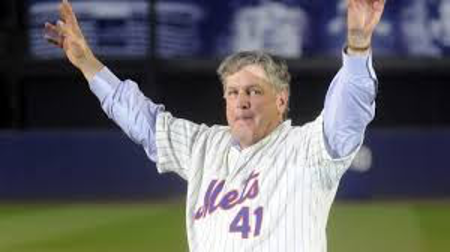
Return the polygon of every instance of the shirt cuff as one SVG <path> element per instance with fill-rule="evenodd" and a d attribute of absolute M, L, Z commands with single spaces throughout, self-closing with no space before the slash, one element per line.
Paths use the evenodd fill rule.
<path fill-rule="evenodd" d="M 121 81 L 121 80 L 114 75 L 107 67 L 103 67 L 98 73 L 96 73 L 89 83 L 90 90 L 98 97 L 100 101 L 104 100 L 105 97 L 112 92 L 120 85 Z"/>
<path fill-rule="evenodd" d="M 343 67 L 345 71 L 349 74 L 356 76 L 363 77 L 369 77 L 373 79 L 376 79 L 375 70 L 374 72 L 372 61 L 372 54 L 371 50 L 367 55 L 351 55 L 347 54 L 344 50 L 343 55 Z"/>

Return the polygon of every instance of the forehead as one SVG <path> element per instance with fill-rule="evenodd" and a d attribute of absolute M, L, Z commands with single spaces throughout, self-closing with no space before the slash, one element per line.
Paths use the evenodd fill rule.
<path fill-rule="evenodd" d="M 269 81 L 266 75 L 265 71 L 262 66 L 256 65 L 247 65 L 236 72 L 226 77 L 225 80 L 226 87 L 233 87 L 253 85 L 258 85 L 269 84 Z"/>

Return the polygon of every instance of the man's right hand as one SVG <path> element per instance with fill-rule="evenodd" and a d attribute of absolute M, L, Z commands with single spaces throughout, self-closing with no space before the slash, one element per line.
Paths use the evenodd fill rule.
<path fill-rule="evenodd" d="M 59 7 L 60 17 L 56 24 L 45 23 L 45 32 L 44 37 L 51 43 L 63 49 L 67 57 L 72 64 L 79 69 L 80 69 L 88 81 L 92 79 L 96 73 L 100 71 L 104 66 L 95 56 L 92 52 L 81 30 L 76 17 L 69 2 L 67 0 L 63 0 Z"/>

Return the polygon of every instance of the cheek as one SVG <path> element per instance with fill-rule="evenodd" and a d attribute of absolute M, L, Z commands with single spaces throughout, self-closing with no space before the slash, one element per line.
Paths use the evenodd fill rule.
<path fill-rule="evenodd" d="M 229 124 L 233 121 L 232 119 L 234 118 L 235 112 L 232 105 L 227 102 L 225 106 L 226 114 L 227 120 Z"/>
<path fill-rule="evenodd" d="M 279 114 L 276 104 L 272 103 L 273 104 L 267 104 L 260 106 L 256 112 L 257 116 L 255 118 L 255 123 L 260 126 L 265 126 L 263 125 L 271 124 L 276 120 L 278 120 Z"/>
<path fill-rule="evenodd" d="M 265 117 L 270 117 L 274 114 L 277 113 L 278 110 L 275 102 L 271 101 L 259 101 L 254 104 L 254 110 L 259 116 L 257 117 L 262 117 L 267 118 Z"/>

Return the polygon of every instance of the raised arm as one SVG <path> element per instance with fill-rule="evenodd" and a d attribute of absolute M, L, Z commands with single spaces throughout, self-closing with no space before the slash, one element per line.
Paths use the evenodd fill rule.
<path fill-rule="evenodd" d="M 45 38 L 50 42 L 63 49 L 66 56 L 73 65 L 80 70 L 88 81 L 92 80 L 95 74 L 99 72 L 104 67 L 102 63 L 96 58 L 85 39 L 71 6 L 67 0 L 63 0 L 59 7 L 60 17 L 56 24 L 45 23 Z"/>
<path fill-rule="evenodd" d="M 157 162 L 155 140 L 156 122 L 157 114 L 163 110 L 163 106 L 155 104 L 140 91 L 137 84 L 131 81 L 122 81 L 118 78 L 96 58 L 85 39 L 71 6 L 67 0 L 63 0 L 59 7 L 60 17 L 56 24 L 46 23 L 44 36 L 50 42 L 63 49 L 66 56 L 73 65 L 81 71 L 89 83 L 89 87 L 98 98 L 105 113 L 134 141 L 142 145 L 150 159 Z"/>
<path fill-rule="evenodd" d="M 365 130 L 368 125 L 374 117 L 375 113 L 375 100 L 377 88 L 377 80 L 372 66 L 371 49 L 371 42 L 373 33 L 376 26 L 379 22 L 384 9 L 385 0 L 348 0 L 347 29 L 348 36 L 346 49 L 344 49 L 343 58 L 343 65 L 331 84 L 325 100 L 324 115 L 324 131 L 327 148 L 332 157 L 336 158 L 340 158 L 348 155 L 356 149 L 362 142 Z"/>

